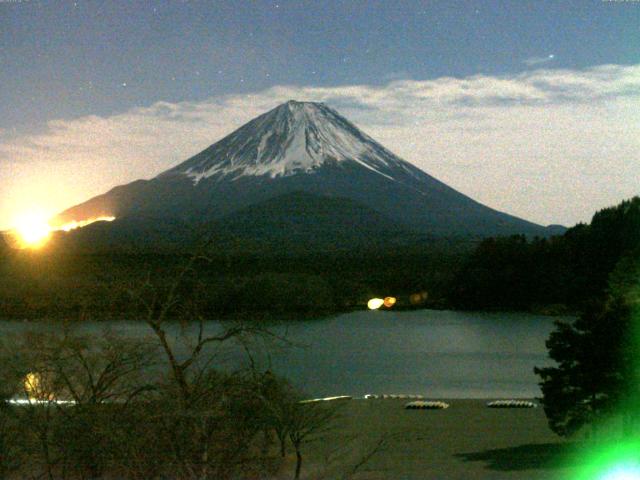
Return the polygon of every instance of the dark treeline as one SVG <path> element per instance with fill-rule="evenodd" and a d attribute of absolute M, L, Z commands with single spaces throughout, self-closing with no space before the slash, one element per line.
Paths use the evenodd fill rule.
<path fill-rule="evenodd" d="M 483 240 L 457 273 L 449 291 L 449 299 L 457 308 L 474 309 L 550 310 L 563 311 L 581 311 L 589 303 L 602 297 L 605 293 L 609 276 L 617 268 L 622 269 L 626 258 L 638 252 L 640 245 L 640 197 L 635 197 L 616 206 L 598 211 L 589 225 L 579 224 L 568 230 L 564 235 L 550 238 L 529 240 L 522 236 Z"/>
<path fill-rule="evenodd" d="M 211 317 L 264 314 L 269 315 L 315 316 L 365 307 L 367 300 L 375 296 L 399 296 L 399 306 L 408 306 L 411 293 L 428 291 L 428 301 L 418 306 L 445 306 L 445 294 L 453 275 L 474 245 L 468 241 L 457 240 L 436 242 L 399 248 L 314 253 L 305 255 L 288 255 L 280 253 L 249 254 L 211 249 L 194 263 L 189 282 L 181 287 L 198 293 L 199 309 Z M 64 318 L 82 316 L 107 319 L 135 317 L 139 313 L 131 295 L 146 282 L 169 286 L 177 273 L 189 262 L 191 255 L 127 253 L 74 254 L 70 252 L 61 252 L 6 250 L 0 262 L 0 310 L 5 318 Z"/>
<path fill-rule="evenodd" d="M 307 254 L 286 254 L 286 244 L 270 251 L 247 253 L 241 246 L 234 248 L 213 244 L 194 265 L 190 282 L 183 287 L 199 292 L 200 309 L 211 317 L 261 314 L 272 315 L 312 316 L 363 308 L 370 297 L 391 295 L 399 298 L 395 308 L 447 308 L 481 310 L 522 310 L 552 313 L 576 312 L 603 294 L 610 274 L 625 257 L 640 247 L 640 198 L 636 197 L 617 206 L 597 212 L 589 225 L 579 224 L 557 237 L 531 239 L 521 236 L 484 239 L 424 240 L 400 246 L 361 248 L 354 250 L 319 251 Z M 169 285 L 177 272 L 190 260 L 188 254 L 114 253 L 83 254 L 46 248 L 42 251 L 11 250 L 6 247 L 0 250 L 0 310 L 4 318 L 34 318 L 88 316 L 95 318 L 134 318 L 138 313 L 131 293 L 146 282 Z M 418 292 L 428 292 L 418 304 L 409 301 L 411 295 Z"/>

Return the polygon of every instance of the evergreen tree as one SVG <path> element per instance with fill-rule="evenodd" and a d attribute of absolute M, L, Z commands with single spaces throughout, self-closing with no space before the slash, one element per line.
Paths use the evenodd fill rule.
<path fill-rule="evenodd" d="M 640 404 L 640 325 L 639 307 L 640 263 L 637 255 L 628 255 L 619 261 L 609 279 L 608 297 L 603 301 L 594 303 L 573 323 L 556 322 L 556 328 L 547 342 L 550 357 L 558 363 L 556 367 L 536 368 L 535 372 L 541 377 L 542 401 L 551 429 L 562 436 L 570 435 L 586 425 L 594 425 L 601 419 L 613 413 L 622 414 L 626 434 L 632 433 L 637 423 L 637 412 Z"/>

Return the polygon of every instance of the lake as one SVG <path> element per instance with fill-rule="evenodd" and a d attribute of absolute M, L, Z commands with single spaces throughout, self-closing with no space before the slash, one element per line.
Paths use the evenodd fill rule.
<path fill-rule="evenodd" d="M 533 367 L 551 365 L 544 342 L 553 328 L 553 317 L 518 313 L 488 313 L 420 310 L 416 311 L 359 311 L 328 318 L 290 322 L 272 327 L 275 332 L 287 338 L 294 345 L 285 347 L 261 344 L 255 360 L 262 366 L 287 377 L 310 396 L 382 394 L 418 394 L 433 398 L 478 398 L 539 397 L 538 377 L 533 373 Z M 137 322 L 113 322 L 105 325 L 128 336 L 143 336 L 148 333 L 148 326 Z M 247 360 L 238 348 L 229 347 L 220 352 L 220 364 L 237 365 Z M 0 334 L 44 326 L 18 322 L 1 322 Z M 83 325 L 91 333 L 99 334 L 106 322 Z M 169 330 L 178 339 L 180 329 L 179 325 L 170 325 Z M 211 321 L 207 325 L 208 330 L 219 329 L 219 323 Z"/>

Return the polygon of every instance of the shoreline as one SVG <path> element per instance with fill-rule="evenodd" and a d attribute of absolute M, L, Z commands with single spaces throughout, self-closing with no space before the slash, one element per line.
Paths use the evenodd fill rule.
<path fill-rule="evenodd" d="M 533 480 L 571 478 L 569 462 L 575 444 L 554 434 L 549 428 L 542 408 L 487 408 L 485 399 L 451 399 L 450 408 L 439 410 L 404 410 L 405 399 L 353 400 L 344 402 L 339 410 L 340 420 L 334 431 L 313 445 L 305 478 L 313 478 L 322 472 L 326 478 L 338 478 L 374 450 L 377 443 L 382 442 L 383 447 L 374 452 L 369 460 L 352 478 L 363 480 L 401 479 L 407 480 L 477 479 L 486 480 L 520 479 Z M 341 460 L 329 465 L 323 463 L 330 449 L 343 450 Z"/>

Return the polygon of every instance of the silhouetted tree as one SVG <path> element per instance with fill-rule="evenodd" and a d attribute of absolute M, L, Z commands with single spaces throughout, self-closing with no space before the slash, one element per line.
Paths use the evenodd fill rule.
<path fill-rule="evenodd" d="M 609 280 L 608 297 L 603 302 L 595 302 L 578 319 L 571 323 L 558 322 L 547 343 L 550 357 L 557 362 L 557 367 L 536 368 L 535 372 L 540 376 L 544 407 L 551 429 L 562 436 L 570 435 L 586 425 L 596 425 L 599 420 L 613 413 L 620 413 L 623 417 L 625 433 L 629 434 L 635 429 L 640 401 L 640 324 L 639 306 L 640 264 L 637 256 L 631 255 L 620 260 Z"/>

